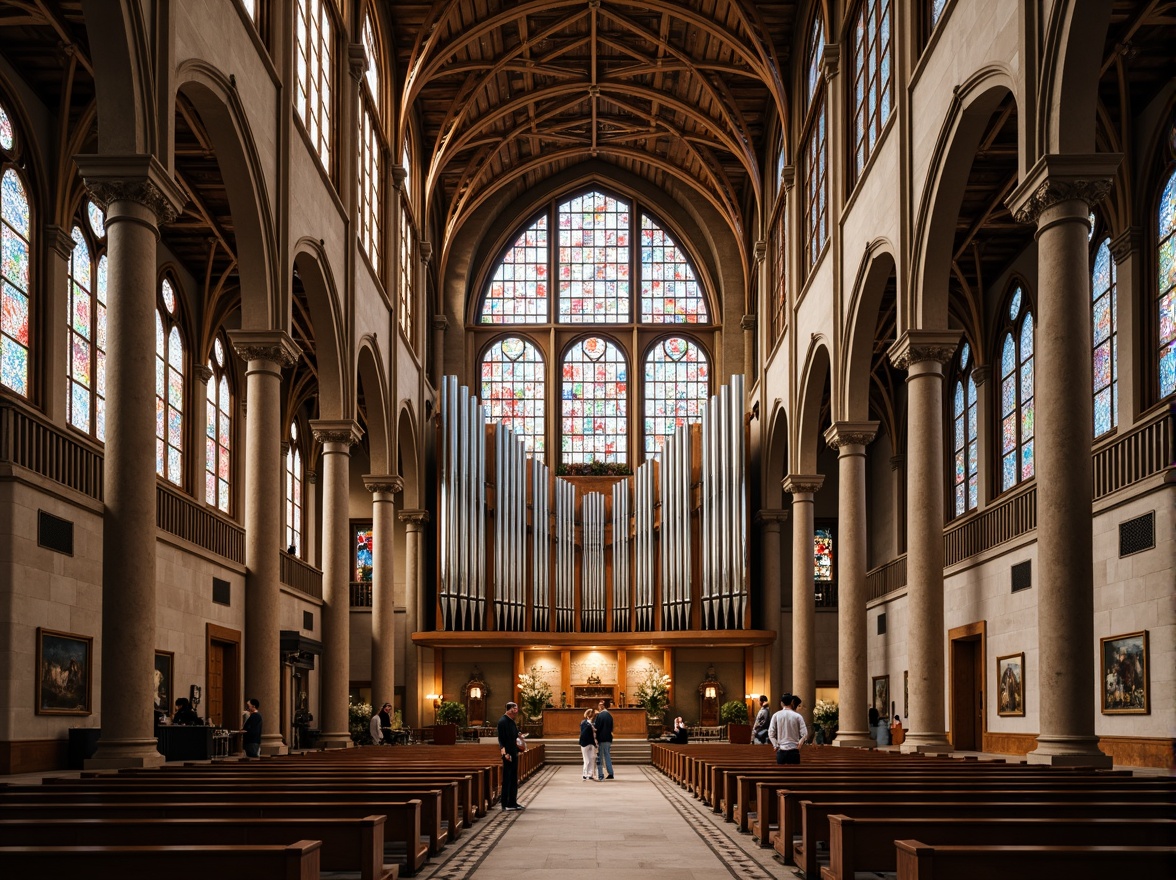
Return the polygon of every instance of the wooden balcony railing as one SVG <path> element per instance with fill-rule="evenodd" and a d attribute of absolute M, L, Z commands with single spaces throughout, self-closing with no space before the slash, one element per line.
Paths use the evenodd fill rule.
<path fill-rule="evenodd" d="M 975 556 L 995 546 L 1013 539 L 1036 528 L 1036 485 L 1032 484 L 1026 488 L 1002 497 L 994 504 L 960 522 L 950 523 L 944 531 L 944 566 L 950 566 Z"/>
<path fill-rule="evenodd" d="M 1147 421 L 1095 451 L 1093 455 L 1093 497 L 1097 500 L 1139 481 L 1176 465 L 1176 407 L 1169 407 L 1154 414 Z"/>
<path fill-rule="evenodd" d="M 372 584 L 369 582 L 350 582 L 350 605 L 354 608 L 368 608 L 372 607 Z"/>
<path fill-rule="evenodd" d="M 241 565 L 245 564 L 245 532 L 242 527 L 224 517 L 220 513 L 171 487 L 161 482 L 157 486 L 157 527 L 186 541 Z"/>
<path fill-rule="evenodd" d="M 78 437 L 56 427 L 40 416 L 5 401 L 0 401 L 0 460 L 28 470 L 40 476 L 65 486 L 98 501 L 103 500 L 103 462 L 101 452 Z"/>
<path fill-rule="evenodd" d="M 907 578 L 906 563 L 906 555 L 903 554 L 867 572 L 866 583 L 867 601 L 872 601 L 905 586 Z"/>
<path fill-rule="evenodd" d="M 281 583 L 314 599 L 322 601 L 322 572 L 303 560 L 284 552 L 280 552 L 280 577 Z"/>

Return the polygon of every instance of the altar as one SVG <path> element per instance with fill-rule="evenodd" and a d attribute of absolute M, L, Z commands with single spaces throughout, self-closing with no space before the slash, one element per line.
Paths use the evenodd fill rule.
<path fill-rule="evenodd" d="M 543 737 L 548 738 L 573 737 L 578 738 L 580 726 L 584 716 L 584 708 L 570 708 L 566 709 L 548 708 L 543 712 Z M 610 708 L 609 712 L 614 717 L 613 739 L 647 739 L 646 711 L 642 708 L 632 709 Z"/>

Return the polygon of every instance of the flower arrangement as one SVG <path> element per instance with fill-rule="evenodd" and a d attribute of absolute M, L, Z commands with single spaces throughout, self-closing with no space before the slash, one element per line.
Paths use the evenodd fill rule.
<path fill-rule="evenodd" d="M 462 704 L 455 701 L 442 700 L 436 712 L 436 722 L 438 725 L 445 724 L 453 724 L 459 727 L 465 726 L 466 720 L 466 712 L 465 708 Z"/>
<path fill-rule="evenodd" d="M 370 720 L 374 710 L 373 706 L 362 701 L 355 702 L 349 701 L 349 733 L 354 745 L 368 745 L 372 743 L 369 727 Z"/>
<path fill-rule="evenodd" d="M 647 669 L 645 677 L 639 685 L 635 693 L 637 703 L 645 708 L 648 717 L 661 720 L 669 703 L 669 695 L 671 679 L 669 675 L 663 674 L 659 668 L 651 664 Z"/>
<path fill-rule="evenodd" d="M 839 719 L 839 712 L 838 703 L 829 701 L 817 700 L 813 713 L 813 722 L 816 727 L 824 729 L 837 728 Z"/>
<path fill-rule="evenodd" d="M 537 665 L 532 665 L 528 672 L 519 674 L 518 690 L 520 707 L 527 717 L 533 721 L 538 720 L 553 697 L 553 691 L 541 674 Z"/>
<path fill-rule="evenodd" d="M 725 703 L 720 707 L 719 721 L 723 724 L 748 724 L 748 712 L 746 702 L 737 700 L 733 700 Z"/>

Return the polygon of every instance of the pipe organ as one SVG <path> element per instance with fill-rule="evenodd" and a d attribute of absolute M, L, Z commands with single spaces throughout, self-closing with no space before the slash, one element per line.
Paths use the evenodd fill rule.
<path fill-rule="evenodd" d="M 438 629 L 456 631 L 591 633 L 749 629 L 751 620 L 748 586 L 748 528 L 743 378 L 737 375 L 706 403 L 701 424 L 678 426 L 658 454 L 641 464 L 632 477 L 553 477 L 545 463 L 529 457 L 524 441 L 505 425 L 487 425 L 484 407 L 451 375 L 443 380 L 438 418 Z"/>

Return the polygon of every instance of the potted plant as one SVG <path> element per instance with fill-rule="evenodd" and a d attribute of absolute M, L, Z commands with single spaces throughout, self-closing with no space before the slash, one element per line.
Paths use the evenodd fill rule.
<path fill-rule="evenodd" d="M 531 736 L 541 735 L 541 724 L 544 709 L 551 703 L 553 691 L 542 675 L 537 665 L 532 665 L 528 672 L 519 674 L 518 679 L 519 704 L 522 713 L 532 724 L 519 726 L 526 729 L 522 731 Z"/>
<path fill-rule="evenodd" d="M 439 704 L 436 714 L 436 724 L 434 729 L 433 742 L 437 745 L 451 745 L 456 743 L 458 729 L 465 724 L 466 716 L 465 707 L 455 701 L 443 701 Z"/>
<path fill-rule="evenodd" d="M 719 719 L 721 724 L 726 724 L 728 742 L 735 744 L 751 744 L 751 726 L 748 722 L 748 715 L 746 703 L 742 701 L 733 700 L 725 703 L 720 707 Z"/>
<path fill-rule="evenodd" d="M 372 706 L 363 702 L 349 702 L 349 733 L 352 741 L 356 746 L 370 745 L 372 741 L 369 726 L 371 717 L 374 711 Z"/>
<path fill-rule="evenodd" d="M 837 702 L 818 700 L 813 711 L 813 727 L 822 732 L 824 743 L 831 743 L 835 737 L 839 722 L 839 710 Z"/>
<path fill-rule="evenodd" d="M 635 694 L 636 702 L 646 710 L 648 734 L 651 738 L 660 738 L 664 729 L 664 713 L 669 704 L 669 695 L 671 680 L 670 676 L 662 673 L 659 668 L 651 664 L 647 669 L 645 677 L 639 684 Z"/>

